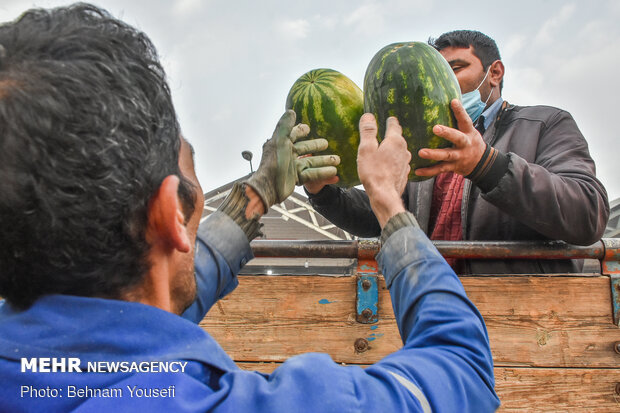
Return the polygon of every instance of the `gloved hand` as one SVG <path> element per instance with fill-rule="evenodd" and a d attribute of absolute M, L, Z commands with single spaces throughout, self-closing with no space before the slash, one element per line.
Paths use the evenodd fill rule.
<path fill-rule="evenodd" d="M 296 116 L 294 111 L 288 110 L 280 119 L 272 136 L 263 146 L 263 151 L 259 167 L 246 183 L 256 191 L 261 198 L 266 210 L 273 204 L 283 202 L 293 191 L 295 185 L 300 185 L 310 180 L 326 179 L 336 175 L 337 171 L 335 166 L 340 163 L 340 158 L 336 155 L 298 157 L 327 149 L 328 143 L 325 139 L 301 140 L 307 136 L 310 130 L 308 126 L 304 124 L 294 125 Z"/>

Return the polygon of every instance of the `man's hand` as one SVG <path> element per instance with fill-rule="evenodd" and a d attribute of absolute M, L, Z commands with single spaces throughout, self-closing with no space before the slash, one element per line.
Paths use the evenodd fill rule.
<path fill-rule="evenodd" d="M 382 229 L 392 216 L 405 211 L 401 196 L 407 183 L 410 166 L 411 154 L 407 149 L 407 145 L 402 135 L 402 130 L 396 118 L 392 117 L 388 118 L 385 137 L 380 145 L 377 140 L 377 126 L 373 114 L 366 113 L 361 117 L 359 125 L 360 131 L 360 142 L 357 160 L 358 174 L 367 194 L 368 194 L 371 206 Z"/>
<path fill-rule="evenodd" d="M 451 106 L 457 122 L 458 130 L 441 125 L 435 125 L 433 129 L 433 133 L 452 142 L 455 147 L 443 149 L 435 149 L 423 148 L 418 153 L 421 158 L 439 161 L 441 162 L 430 167 L 417 169 L 414 171 L 416 175 L 423 176 L 434 176 L 440 173 L 452 171 L 463 176 L 469 175 L 474 169 L 480 160 L 485 150 L 486 145 L 480 134 L 474 127 L 471 120 L 459 100 L 455 99 L 451 101 Z"/>
<path fill-rule="evenodd" d="M 339 180 L 339 176 L 333 176 L 327 179 L 314 180 L 310 180 L 304 183 L 304 186 L 308 193 L 312 194 L 316 194 L 322 190 L 326 185 L 333 184 L 337 183 Z"/>
<path fill-rule="evenodd" d="M 263 146 L 263 151 L 259 167 L 255 173 L 248 179 L 247 183 L 260 197 L 266 210 L 273 204 L 283 202 L 293 191 L 295 184 L 299 185 L 310 180 L 327 180 L 337 174 L 335 166 L 341 161 L 337 155 L 303 157 L 298 160 L 298 156 L 321 151 L 327 148 L 328 144 L 325 139 L 301 140 L 309 134 L 309 127 L 303 123 L 293 127 L 296 118 L 295 111 L 289 110 L 280 118 L 272 137 Z"/>

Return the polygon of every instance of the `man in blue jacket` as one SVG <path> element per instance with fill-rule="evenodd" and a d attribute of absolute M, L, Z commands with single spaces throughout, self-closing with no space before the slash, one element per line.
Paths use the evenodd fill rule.
<path fill-rule="evenodd" d="M 84 4 L 49 11 L 35 10 L 0 28 L 0 295 L 6 299 L 0 307 L 0 411 L 90 411 L 242 412 L 493 411 L 500 405 L 495 393 L 492 360 L 484 321 L 464 291 L 457 277 L 419 228 L 414 216 L 406 211 L 400 198 L 407 180 L 409 156 L 397 119 L 389 119 L 384 142 L 377 144 L 377 126 L 371 114 L 361 118 L 358 171 L 382 230 L 383 249 L 377 258 L 389 288 L 404 347 L 366 369 L 336 365 L 326 354 L 307 354 L 291 358 L 270 375 L 240 370 L 218 344 L 197 324 L 216 301 L 236 288 L 238 270 L 253 256 L 248 242 L 260 233 L 259 217 L 273 204 L 289 196 L 295 184 L 335 175 L 336 157 L 299 157 L 325 148 L 325 140 L 305 140 L 307 125 L 294 125 L 295 113 L 284 113 L 271 139 L 265 143 L 260 167 L 248 181 L 236 185 L 217 212 L 200 225 L 203 202 L 201 186 L 195 176 L 191 147 L 181 135 L 165 78 L 152 44 L 143 34 L 94 7 Z M 455 108 L 458 121 L 467 119 L 462 107 Z"/>

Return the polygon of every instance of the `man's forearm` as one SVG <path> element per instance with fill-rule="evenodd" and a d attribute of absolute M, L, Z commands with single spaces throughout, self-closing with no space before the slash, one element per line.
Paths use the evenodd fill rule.
<path fill-rule="evenodd" d="M 598 240 L 603 234 L 609 213 L 606 191 L 600 182 L 593 176 L 574 170 L 567 173 L 554 173 L 539 165 L 529 163 L 517 155 L 510 153 L 510 169 L 493 190 L 482 194 L 482 198 L 491 203 L 504 212 L 548 238 L 560 240 L 579 245 L 588 245 Z"/>
<path fill-rule="evenodd" d="M 402 349 L 388 356 L 376 365 L 394 372 L 395 367 L 399 375 L 418 386 L 434 408 L 438 411 L 492 411 L 499 404 L 494 392 L 493 363 L 485 324 L 480 314 L 468 298 L 457 276 L 422 231 L 413 224 L 394 231 L 384 244 L 377 258 L 390 290 L 395 316 L 404 344 Z M 446 387 L 454 391 L 449 398 L 444 397 Z M 489 407 L 480 410 L 480 405 Z"/>
<path fill-rule="evenodd" d="M 598 240 L 604 232 L 609 212 L 607 194 L 601 182 L 596 178 L 594 162 L 590 156 L 587 143 L 570 114 L 564 111 L 555 110 L 545 116 L 544 127 L 540 132 L 537 127 L 532 130 L 522 127 L 517 138 L 536 143 L 536 152 L 531 154 L 519 145 L 510 144 L 510 139 L 498 140 L 495 144 L 505 152 L 508 160 L 507 170 L 493 188 L 483 188 L 482 198 L 510 216 L 548 238 L 562 240 L 573 244 L 588 245 Z"/>

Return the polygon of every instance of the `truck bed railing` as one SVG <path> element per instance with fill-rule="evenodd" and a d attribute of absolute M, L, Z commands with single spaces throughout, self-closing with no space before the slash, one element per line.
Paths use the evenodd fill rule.
<path fill-rule="evenodd" d="M 482 259 L 596 259 L 602 262 L 615 262 L 620 261 L 620 238 L 602 239 L 589 246 L 574 245 L 559 241 L 432 241 L 440 252 L 445 258 Z M 309 257 L 373 259 L 380 249 L 380 244 L 378 240 L 353 240 L 349 241 L 317 240 L 255 240 L 251 244 L 255 257 Z M 612 271 L 620 271 L 620 268 L 608 268 Z"/>
<path fill-rule="evenodd" d="M 439 251 L 445 258 L 474 259 L 594 259 L 600 261 L 601 274 L 609 275 L 612 300 L 614 324 L 620 325 L 620 238 L 604 238 L 591 245 L 587 246 L 572 245 L 562 241 L 432 241 Z M 362 273 L 364 268 L 371 268 L 370 273 L 376 273 L 376 264 L 370 264 L 380 249 L 379 240 L 367 240 L 336 241 L 328 240 L 254 240 L 251 246 L 256 257 L 307 258 L 343 258 L 358 259 L 358 274 Z"/>

